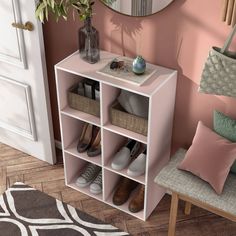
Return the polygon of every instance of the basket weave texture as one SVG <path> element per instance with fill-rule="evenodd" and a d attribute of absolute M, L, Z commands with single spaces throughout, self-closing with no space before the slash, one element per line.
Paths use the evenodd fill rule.
<path fill-rule="evenodd" d="M 131 131 L 147 136 L 148 128 L 148 120 L 144 119 L 144 118 L 133 115 L 126 112 L 124 110 L 118 102 L 116 102 L 111 106 L 110 110 L 111 122 L 112 124 Z"/>
<path fill-rule="evenodd" d="M 76 85 L 75 85 L 71 87 L 68 92 L 68 103 L 71 108 L 93 115 L 97 117 L 100 117 L 100 102 L 96 100 L 86 97 L 77 94 L 77 90 L 78 86 Z"/>

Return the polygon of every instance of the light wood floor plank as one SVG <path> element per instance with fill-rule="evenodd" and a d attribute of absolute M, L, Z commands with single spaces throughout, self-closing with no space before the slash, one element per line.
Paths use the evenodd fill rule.
<path fill-rule="evenodd" d="M 52 181 L 60 179 L 64 179 L 64 172 L 62 166 L 59 168 L 53 168 L 49 170 L 39 171 L 35 171 L 31 173 L 24 174 L 24 180 L 26 184 L 36 183 L 43 182 Z"/>

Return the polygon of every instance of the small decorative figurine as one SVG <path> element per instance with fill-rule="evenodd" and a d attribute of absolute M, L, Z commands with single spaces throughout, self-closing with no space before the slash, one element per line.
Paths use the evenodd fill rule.
<path fill-rule="evenodd" d="M 138 75 L 140 75 L 144 73 L 146 69 L 146 61 L 141 57 L 143 56 L 138 56 L 134 59 L 133 64 L 133 72 Z"/>
<path fill-rule="evenodd" d="M 132 69 L 135 74 L 139 75 L 144 73 L 146 69 L 146 63 L 144 59 L 143 60 L 142 56 L 138 56 L 134 59 L 133 64 L 133 65 Z"/>

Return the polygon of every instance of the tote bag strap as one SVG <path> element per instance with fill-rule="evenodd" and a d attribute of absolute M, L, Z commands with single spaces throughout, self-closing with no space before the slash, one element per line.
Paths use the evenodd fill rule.
<path fill-rule="evenodd" d="M 221 53 L 224 54 L 226 50 L 227 51 L 228 50 L 231 43 L 233 39 L 235 34 L 236 34 L 236 25 L 235 25 L 232 31 L 228 37 L 222 49 L 221 48 Z"/>

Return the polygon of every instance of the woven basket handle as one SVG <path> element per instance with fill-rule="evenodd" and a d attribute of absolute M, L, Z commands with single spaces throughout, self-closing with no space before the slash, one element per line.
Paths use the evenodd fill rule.
<path fill-rule="evenodd" d="M 236 34 L 236 25 L 235 25 L 232 31 L 228 37 L 222 49 L 221 50 L 222 55 L 223 54 L 228 50 L 231 43 L 233 39 L 235 34 Z"/>

